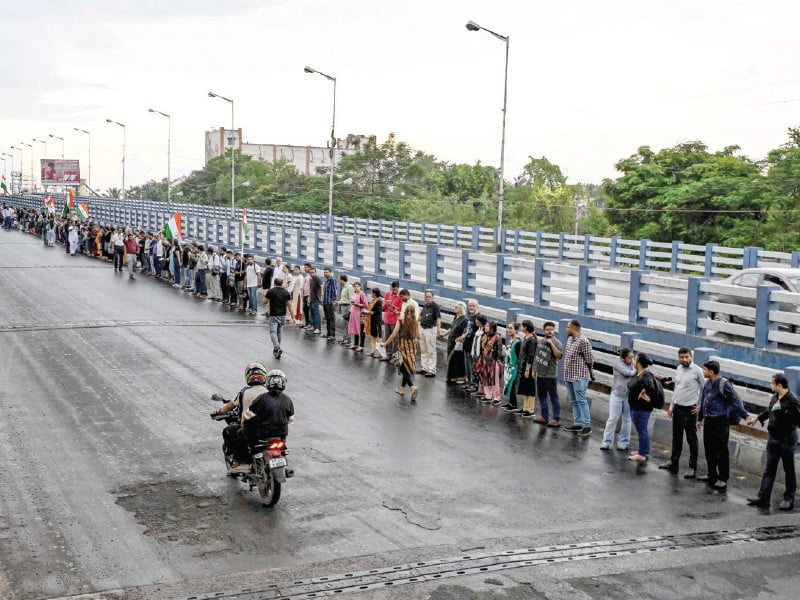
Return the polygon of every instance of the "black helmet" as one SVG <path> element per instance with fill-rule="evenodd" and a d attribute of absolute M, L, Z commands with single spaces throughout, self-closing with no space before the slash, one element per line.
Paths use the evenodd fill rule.
<path fill-rule="evenodd" d="M 267 374 L 267 381 L 266 386 L 269 391 L 278 391 L 280 392 L 284 390 L 286 386 L 287 380 L 286 376 L 282 370 L 274 369 Z"/>

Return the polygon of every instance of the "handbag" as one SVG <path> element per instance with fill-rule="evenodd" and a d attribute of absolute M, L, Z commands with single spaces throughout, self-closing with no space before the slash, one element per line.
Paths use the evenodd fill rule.
<path fill-rule="evenodd" d="M 456 343 L 455 342 L 454 351 L 463 351 L 463 341 L 458 341 Z"/>
<path fill-rule="evenodd" d="M 398 350 L 394 352 L 389 361 L 393 366 L 399 367 L 403 364 L 403 360 L 402 351 Z"/>

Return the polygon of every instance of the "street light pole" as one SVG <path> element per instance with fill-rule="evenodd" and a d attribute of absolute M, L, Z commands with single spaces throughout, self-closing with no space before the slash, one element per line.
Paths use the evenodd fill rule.
<path fill-rule="evenodd" d="M 77 132 L 81 132 L 87 134 L 88 138 L 88 169 L 87 188 L 92 191 L 91 182 L 91 136 L 90 132 L 83 129 L 75 128 L 73 129 Z"/>
<path fill-rule="evenodd" d="M 25 142 L 20 142 L 21 145 L 29 146 L 31 155 L 30 168 L 31 168 L 30 175 L 30 188 L 29 192 L 33 194 L 34 177 L 33 154 L 33 145 Z"/>
<path fill-rule="evenodd" d="M 2 153 L 2 156 L 8 156 L 11 160 L 11 170 L 12 174 L 11 185 L 11 190 L 12 194 L 14 192 L 13 187 L 13 183 L 14 163 L 14 159 L 12 154 L 8 153 Z M 12 149 L 15 149 L 15 146 L 11 146 Z"/>
<path fill-rule="evenodd" d="M 147 109 L 151 113 L 156 113 L 168 119 L 168 133 L 167 172 L 168 170 L 167 179 L 167 185 L 168 199 L 167 197 L 168 210 L 170 210 L 171 200 L 171 117 L 170 115 L 152 108 Z"/>
<path fill-rule="evenodd" d="M 126 152 L 126 126 L 119 122 L 107 118 L 106 122 L 119 125 L 123 130 L 122 158 L 122 184 L 121 199 L 124 200 L 125 198 L 125 180 Z"/>
<path fill-rule="evenodd" d="M 65 149 L 65 142 L 63 137 L 57 136 L 49 133 L 49 137 L 57 139 L 61 141 L 62 143 L 62 152 L 61 156 L 62 160 L 64 159 Z"/>
<path fill-rule="evenodd" d="M 468 21 L 466 28 L 470 31 L 475 31 L 484 30 L 505 43 L 504 95 L 503 100 L 501 145 L 500 174 L 498 204 L 498 215 L 497 238 L 496 251 L 503 251 L 502 245 L 504 190 L 504 169 L 505 147 L 505 139 L 507 104 L 508 63 L 509 55 L 509 36 L 505 36 L 483 27 L 472 21 Z"/>
<path fill-rule="evenodd" d="M 230 103 L 231 107 L 231 178 L 231 219 L 235 221 L 235 184 L 234 180 L 235 176 L 235 147 L 234 145 L 236 137 L 234 126 L 234 102 L 233 100 L 212 92 L 208 92 L 208 96 L 212 98 L 218 98 Z M 241 230 L 240 232 L 240 239 L 241 237 Z"/>
<path fill-rule="evenodd" d="M 44 146 L 44 158 L 47 159 L 47 146 L 46 141 L 37 139 L 32 137 L 32 142 L 42 143 Z M 42 188 L 42 192 L 46 191 L 43 178 L 40 173 L 40 181 Z M 33 154 L 32 157 L 32 176 L 34 171 L 33 168 Z"/>
<path fill-rule="evenodd" d="M 306 65 L 303 72 L 310 73 L 315 73 L 320 75 L 333 82 L 333 109 L 331 131 L 331 146 L 330 150 L 331 164 L 329 180 L 329 205 L 327 225 L 327 230 L 330 234 L 334 229 L 333 214 L 333 199 L 334 177 L 336 154 L 335 156 L 336 146 L 335 127 L 336 105 L 336 85 L 337 81 L 335 77 L 328 75 Z"/>
<path fill-rule="evenodd" d="M 19 186 L 17 192 L 20 193 L 22 192 L 22 180 L 23 158 L 23 149 L 16 146 L 11 146 L 11 149 L 19 150 L 20 154 L 20 159 L 19 182 Z M 13 161 L 12 163 L 12 192 L 13 190 Z"/>

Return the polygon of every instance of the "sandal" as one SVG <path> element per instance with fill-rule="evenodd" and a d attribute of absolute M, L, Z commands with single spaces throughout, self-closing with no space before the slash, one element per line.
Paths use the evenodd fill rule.
<path fill-rule="evenodd" d="M 413 387 L 411 388 L 412 392 L 411 395 L 411 399 L 412 401 L 416 401 L 418 394 L 419 389 L 417 387 Z"/>
<path fill-rule="evenodd" d="M 405 394 L 405 390 L 402 388 L 398 388 L 394 391 L 399 395 L 404 396 Z"/>
<path fill-rule="evenodd" d="M 363 352 L 363 348 L 362 347 L 358 347 L 354 350 L 357 352 Z"/>

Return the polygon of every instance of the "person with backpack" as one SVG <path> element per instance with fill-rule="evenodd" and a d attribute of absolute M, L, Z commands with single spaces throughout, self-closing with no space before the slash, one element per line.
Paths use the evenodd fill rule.
<path fill-rule="evenodd" d="M 638 450 L 630 453 L 628 460 L 639 462 L 647 461 L 649 457 L 650 443 L 648 428 L 649 420 L 653 409 L 661 409 L 664 405 L 664 391 L 656 376 L 647 369 L 654 363 L 646 353 L 639 353 L 636 358 L 635 365 L 636 373 L 627 384 L 628 392 L 628 401 L 630 408 L 631 420 L 637 432 L 639 446 Z"/>
<path fill-rule="evenodd" d="M 698 481 L 704 481 L 714 490 L 721 493 L 726 492 L 729 475 L 729 432 L 731 424 L 738 424 L 740 419 L 746 419 L 750 417 L 732 385 L 726 378 L 720 376 L 720 363 L 712 360 L 703 364 L 704 376 L 707 380 L 703 390 L 696 427 L 699 432 L 705 426 L 703 439 L 708 471 L 707 475 L 697 478 Z"/>

